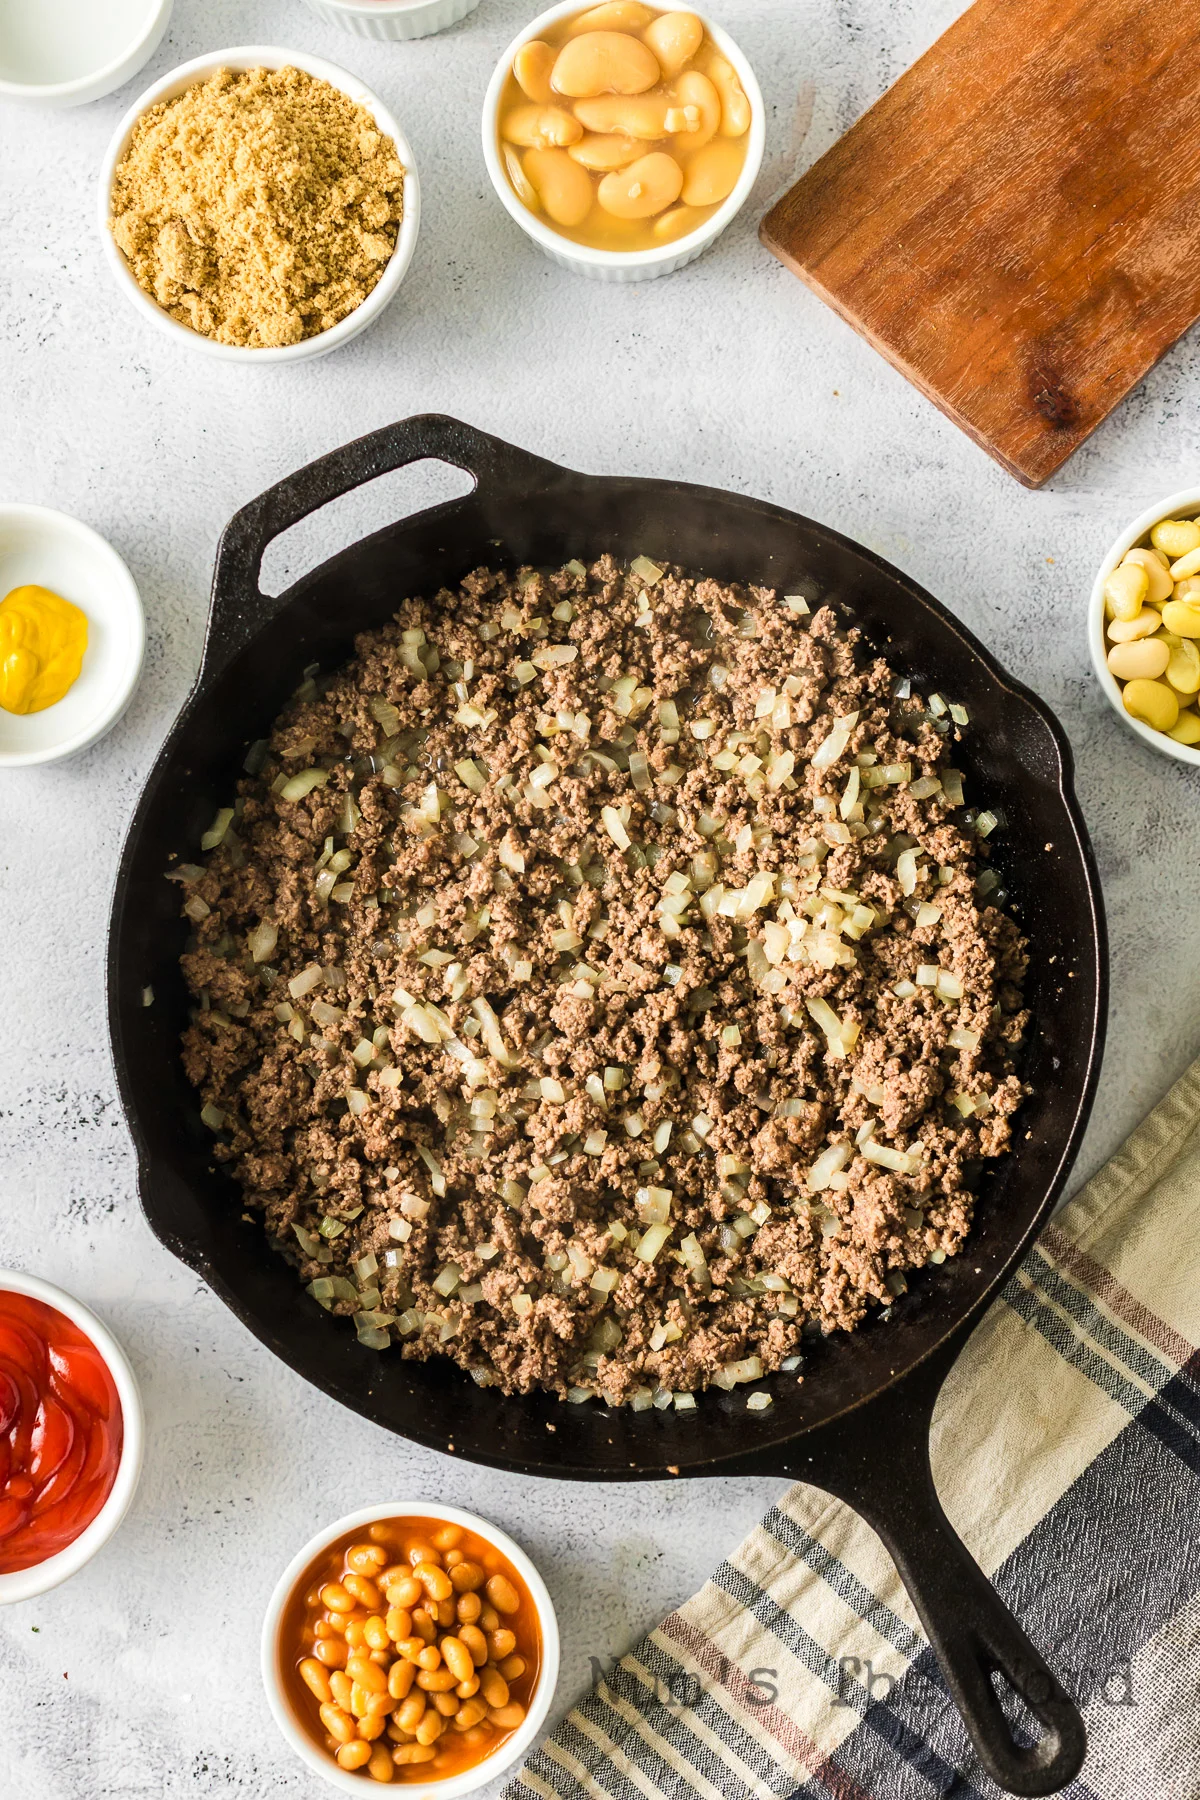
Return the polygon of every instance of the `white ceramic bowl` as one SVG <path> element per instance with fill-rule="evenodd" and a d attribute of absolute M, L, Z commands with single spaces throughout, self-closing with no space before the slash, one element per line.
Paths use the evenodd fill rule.
<path fill-rule="evenodd" d="M 425 1783 L 405 1782 L 401 1790 L 413 1800 L 456 1800 L 486 1785 L 528 1753 L 544 1723 L 552 1703 L 557 1682 L 560 1650 L 556 1614 L 546 1585 L 526 1553 L 500 1529 L 468 1511 L 415 1497 L 359 1509 L 337 1520 L 313 1537 L 293 1558 L 278 1581 L 266 1610 L 261 1645 L 261 1669 L 269 1707 L 284 1738 L 307 1766 L 345 1794 L 362 1798 L 372 1785 L 361 1774 L 340 1770 L 330 1755 L 312 1739 L 296 1719 L 280 1675 L 278 1638 L 284 1610 L 296 1585 L 316 1556 L 345 1534 L 388 1518 L 428 1518 L 461 1526 L 486 1539 L 507 1557 L 527 1585 L 537 1611 L 542 1635 L 542 1661 L 538 1679 L 524 1723 L 493 1755 L 460 1775 Z"/>
<path fill-rule="evenodd" d="M 1096 674 L 1105 697 L 1126 728 L 1155 750 L 1189 766 L 1200 767 L 1200 746 L 1186 746 L 1155 730 L 1131 715 L 1123 704 L 1120 685 L 1107 666 L 1107 651 L 1104 584 L 1129 550 L 1135 547 L 1160 520 L 1181 517 L 1193 517 L 1200 514 L 1200 486 L 1178 492 L 1142 514 L 1121 533 L 1101 564 L 1090 598 L 1088 624 L 1089 649 Z"/>
<path fill-rule="evenodd" d="M 483 105 L 482 136 L 484 158 L 496 193 L 514 221 L 552 260 L 573 271 L 606 282 L 644 281 L 675 271 L 696 259 L 720 236 L 744 204 L 759 172 L 765 143 L 765 111 L 760 86 L 746 57 L 724 30 L 703 14 L 698 14 L 713 42 L 735 69 L 752 107 L 745 164 L 735 188 L 714 214 L 695 231 L 663 246 L 637 251 L 611 251 L 577 244 L 532 212 L 519 200 L 505 173 L 498 145 L 498 115 L 502 92 L 516 54 L 524 43 L 541 35 L 548 26 L 585 9 L 586 0 L 561 0 L 522 30 L 505 51 L 490 80 Z M 659 4 L 654 11 L 676 10 Z"/>
<path fill-rule="evenodd" d="M 95 100 L 119 88 L 143 67 L 161 43 L 172 13 L 173 0 L 29 0 L 23 4 L 10 0 L 0 8 L 0 98 L 67 108 Z"/>
<path fill-rule="evenodd" d="M 58 761 L 82 751 L 108 732 L 126 710 L 140 676 L 146 628 L 138 589 L 124 561 L 98 533 L 72 517 L 40 505 L 0 504 L 0 602 L 18 585 L 42 585 L 79 607 L 88 617 L 88 643 L 79 677 L 62 701 L 40 712 L 20 716 L 0 709 L 0 770 Z"/>
<path fill-rule="evenodd" d="M 355 76 L 330 63 L 298 51 L 262 46 L 243 46 L 209 54 L 180 66 L 147 89 L 128 111 L 115 132 L 101 170 L 98 195 L 98 222 L 106 260 L 120 289 L 141 314 L 180 343 L 229 361 L 260 366 L 297 362 L 330 353 L 366 330 L 383 312 L 397 292 L 415 250 L 420 218 L 420 189 L 411 146 L 383 102 Z M 222 344 L 176 321 L 142 290 L 119 251 L 108 223 L 114 174 L 128 147 L 135 123 L 153 104 L 173 98 L 222 69 L 284 68 L 292 65 L 342 91 L 372 114 L 381 133 L 392 139 L 405 170 L 403 214 L 394 251 L 380 279 L 363 304 L 332 328 L 296 344 L 271 348 L 253 348 Z"/>
<path fill-rule="evenodd" d="M 379 40 L 409 40 L 434 34 L 448 28 L 473 12 L 480 0 L 373 0 L 304 0 L 310 10 L 325 21 L 363 37 Z"/>
<path fill-rule="evenodd" d="M 99 1514 L 74 1542 L 33 1568 L 0 1575 L 0 1605 L 24 1601 L 43 1594 L 73 1576 L 100 1551 L 118 1529 L 132 1501 L 141 1472 L 144 1444 L 144 1423 L 140 1396 L 134 1374 L 120 1345 L 95 1315 L 77 1299 L 47 1282 L 21 1273 L 0 1270 L 0 1292 L 13 1292 L 36 1299 L 58 1310 L 89 1337 L 111 1372 L 122 1407 L 124 1436 L 121 1457 L 113 1487 Z"/>

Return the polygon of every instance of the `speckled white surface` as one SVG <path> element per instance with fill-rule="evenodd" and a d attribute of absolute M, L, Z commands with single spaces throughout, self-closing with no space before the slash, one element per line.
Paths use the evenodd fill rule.
<path fill-rule="evenodd" d="M 1178 348 L 1046 492 L 1028 494 L 992 464 L 758 246 L 754 227 L 765 206 L 952 20 L 957 0 L 723 0 L 719 14 L 757 65 L 770 109 L 766 164 L 750 208 L 704 260 L 641 289 L 600 287 L 555 270 L 506 219 L 488 185 L 477 143 L 477 108 L 495 57 L 534 7 L 491 0 L 449 34 L 406 45 L 370 44 L 325 26 L 295 0 L 179 0 L 169 37 L 139 85 L 188 57 L 236 42 L 294 44 L 355 69 L 393 106 L 417 149 L 426 205 L 422 237 L 401 297 L 375 329 L 327 361 L 261 374 L 187 355 L 143 326 L 110 287 L 92 231 L 94 173 L 114 123 L 140 85 L 72 114 L 0 111 L 0 494 L 72 511 L 110 537 L 140 580 L 150 625 L 146 674 L 130 712 L 111 737 L 76 763 L 0 782 L 0 926 L 5 994 L 0 1050 L 0 1265 L 28 1268 L 70 1287 L 102 1313 L 126 1343 L 144 1382 L 150 1442 L 140 1498 L 117 1541 L 66 1589 L 0 1615 L 0 1796 L 62 1800 L 277 1793 L 317 1800 L 325 1790 L 292 1762 L 268 1720 L 256 1675 L 258 1620 L 277 1570 L 320 1520 L 396 1490 L 424 1490 L 489 1514 L 528 1546 L 556 1596 L 564 1631 L 563 1704 L 586 1684 L 589 1656 L 616 1653 L 693 1588 L 773 1496 L 773 1483 L 745 1481 L 586 1490 L 474 1472 L 395 1440 L 302 1385 L 155 1243 L 143 1221 L 109 1063 L 103 1012 L 103 947 L 111 871 L 136 791 L 197 667 L 213 548 L 235 508 L 313 455 L 412 410 L 445 409 L 581 468 L 692 478 L 765 496 L 820 518 L 892 558 L 959 612 L 1065 718 L 1105 880 L 1114 946 L 1109 1058 L 1080 1173 L 1093 1170 L 1200 1047 L 1197 778 L 1133 743 L 1107 709 L 1087 668 L 1082 610 L 1095 565 L 1127 516 L 1200 477 L 1200 387 L 1189 342 Z M 298 532 L 286 552 L 291 572 L 439 486 L 418 470 Z"/>

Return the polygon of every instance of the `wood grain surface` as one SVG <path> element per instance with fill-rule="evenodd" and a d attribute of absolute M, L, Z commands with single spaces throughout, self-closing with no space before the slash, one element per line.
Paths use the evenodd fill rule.
<path fill-rule="evenodd" d="M 1174 342 L 1200 317 L 1200 7 L 1195 0 L 979 0 L 773 208 L 761 226 L 762 241 L 985 449 L 1023 482 L 1036 487 L 1054 473 Z"/>

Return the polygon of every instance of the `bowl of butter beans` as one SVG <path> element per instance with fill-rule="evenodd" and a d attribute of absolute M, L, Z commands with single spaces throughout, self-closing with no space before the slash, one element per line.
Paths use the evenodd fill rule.
<path fill-rule="evenodd" d="M 568 0 L 536 18 L 505 51 L 489 84 L 483 114 L 483 152 L 496 193 L 514 220 L 553 260 L 579 273 L 614 282 L 645 279 L 677 269 L 701 254 L 724 230 L 749 195 L 764 153 L 764 107 L 757 81 L 743 53 L 717 24 L 691 11 L 651 6 L 640 0 L 608 0 L 588 8 Z"/>
<path fill-rule="evenodd" d="M 487 1784 L 528 1751 L 548 1714 L 557 1678 L 559 1651 L 555 1611 L 545 1586 L 529 1558 L 506 1534 L 470 1513 L 421 1501 L 367 1509 L 340 1519 L 304 1546 L 281 1576 L 267 1611 L 262 1642 L 262 1669 L 269 1705 L 284 1736 L 307 1765 L 344 1792 L 360 1794 L 372 1784 L 432 1788 L 449 1800 Z"/>
<path fill-rule="evenodd" d="M 1176 495 L 1143 514 L 1119 538 L 1100 567 L 1090 602 L 1089 637 L 1092 659 L 1105 696 L 1126 725 L 1152 747 L 1183 762 L 1200 767 L 1200 490 L 1199 486 Z"/>

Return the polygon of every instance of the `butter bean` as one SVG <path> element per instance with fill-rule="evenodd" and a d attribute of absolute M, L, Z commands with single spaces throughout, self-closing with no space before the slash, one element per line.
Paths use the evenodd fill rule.
<path fill-rule="evenodd" d="M 600 173 L 622 168 L 644 153 L 644 143 L 618 134 L 601 134 L 589 133 L 568 147 L 568 154 L 585 169 Z"/>
<path fill-rule="evenodd" d="M 433 1747 L 417 1743 L 398 1745 L 392 1753 L 394 1765 L 401 1766 L 432 1762 L 437 1753 Z"/>
<path fill-rule="evenodd" d="M 667 96 L 661 93 L 633 96 L 603 95 L 590 99 L 581 99 L 575 106 L 575 115 L 587 131 L 602 134 L 615 134 L 647 141 L 659 140 L 666 135 Z"/>
<path fill-rule="evenodd" d="M 480 1685 L 479 1676 L 473 1673 L 471 1677 L 459 1683 L 454 1691 L 459 1700 L 473 1697 L 479 1691 Z"/>
<path fill-rule="evenodd" d="M 1152 548 L 1138 547 L 1127 553 L 1122 562 L 1121 567 L 1137 564 L 1144 568 L 1148 576 L 1149 588 L 1145 597 L 1149 604 L 1157 606 L 1171 597 L 1172 580 L 1166 558 Z"/>
<path fill-rule="evenodd" d="M 562 149 L 530 149 L 524 158 L 523 169 L 548 216 L 558 224 L 570 228 L 580 225 L 591 209 L 593 201 L 593 188 L 587 173 Z"/>
<path fill-rule="evenodd" d="M 624 219 L 650 218 L 663 211 L 679 198 L 684 179 L 683 172 L 674 158 L 663 152 L 652 152 L 625 168 L 606 175 L 600 182 L 597 195 L 600 205 L 613 216 Z M 488 1593 L 492 1597 L 492 1584 L 504 1577 L 493 1577 L 488 1584 Z"/>
<path fill-rule="evenodd" d="M 1178 582 L 1200 574 L 1200 547 L 1192 550 L 1170 565 L 1170 573 L 1173 581 Z"/>
<path fill-rule="evenodd" d="M 1186 601 L 1192 604 L 1200 604 L 1200 577 L 1189 577 L 1176 584 L 1173 598 L 1178 601 Z"/>
<path fill-rule="evenodd" d="M 455 1715 L 461 1703 L 456 1690 L 447 1690 L 433 1695 L 432 1702 L 434 1709 L 444 1718 L 449 1718 Z"/>
<path fill-rule="evenodd" d="M 508 1730 L 514 1729 L 523 1722 L 526 1709 L 519 1703 L 510 1701 L 505 1707 L 490 1710 L 489 1717 L 491 1723 L 501 1729 Z"/>
<path fill-rule="evenodd" d="M 437 1644 L 430 1644 L 417 1656 L 417 1662 L 420 1670 L 426 1673 L 432 1673 L 441 1667 L 441 1651 Z"/>
<path fill-rule="evenodd" d="M 1122 622 L 1130 622 L 1136 618 L 1149 594 L 1150 580 L 1148 571 L 1143 563 L 1127 561 L 1113 571 L 1105 582 L 1104 593 L 1107 611 L 1111 617 Z"/>
<path fill-rule="evenodd" d="M 411 1542 L 407 1548 L 406 1554 L 409 1565 L 414 1571 L 418 1565 L 424 1563 L 439 1567 L 441 1566 L 441 1558 L 440 1554 L 433 1545 L 422 1540 Z"/>
<path fill-rule="evenodd" d="M 1151 545 L 1173 561 L 1183 557 L 1192 551 L 1200 549 L 1200 525 L 1193 521 L 1167 519 L 1161 521 L 1150 531 Z"/>
<path fill-rule="evenodd" d="M 489 1647 L 492 1658 L 498 1663 L 515 1650 L 516 1644 L 515 1634 L 510 1630 L 504 1627 L 499 1627 L 489 1635 Z"/>
<path fill-rule="evenodd" d="M 343 1583 L 327 1583 L 320 1591 L 321 1602 L 331 1612 L 342 1614 L 351 1614 L 355 1609 L 356 1601 Z"/>
<path fill-rule="evenodd" d="M 645 39 L 656 57 L 665 78 L 670 79 L 677 75 L 699 50 L 703 37 L 703 24 L 695 14 L 681 11 L 659 14 L 645 29 Z"/>
<path fill-rule="evenodd" d="M 386 1675 L 379 1665 L 366 1656 L 354 1655 L 348 1660 L 346 1672 L 350 1679 L 362 1685 L 368 1692 L 379 1693 L 385 1692 L 387 1685 Z"/>
<path fill-rule="evenodd" d="M 551 76 L 551 85 L 555 92 L 573 98 L 589 98 L 602 95 L 638 95 L 652 88 L 661 79 L 658 62 L 649 46 L 626 32 L 591 31 L 569 40 L 558 54 Z"/>
<path fill-rule="evenodd" d="M 1178 600 L 1168 600 L 1162 607 L 1162 623 L 1168 631 L 1180 637 L 1193 638 L 1200 638 L 1200 603 Z"/>
<path fill-rule="evenodd" d="M 372 1743 L 383 1736 L 388 1722 L 385 1714 L 375 1713 L 358 1720 L 358 1735 L 363 1740 Z"/>
<path fill-rule="evenodd" d="M 1193 746 L 1200 744 L 1200 715 L 1190 710 L 1185 709 L 1180 712 L 1176 725 L 1167 734 L 1178 743 Z"/>
<path fill-rule="evenodd" d="M 433 1535 L 433 1541 L 435 1548 L 444 1553 L 454 1549 L 461 1543 L 464 1535 L 464 1529 L 459 1524 L 447 1523 L 439 1528 Z M 450 1560 L 447 1556 L 447 1567 Z"/>
<path fill-rule="evenodd" d="M 541 209 L 538 194 L 525 174 L 519 157 L 513 148 L 506 146 L 503 151 L 503 157 L 508 177 L 519 199 L 532 211 L 536 212 Z"/>
<path fill-rule="evenodd" d="M 716 134 L 721 124 L 722 110 L 720 97 L 712 81 L 698 70 L 690 69 L 685 71 L 673 85 L 671 96 L 671 106 L 683 109 L 688 116 L 687 128 L 674 134 L 673 150 L 682 155 L 688 155 L 703 148 Z"/>
<path fill-rule="evenodd" d="M 1114 645 L 1107 657 L 1108 667 L 1119 680 L 1126 681 L 1137 679 L 1156 680 L 1166 672 L 1170 658 L 1168 646 L 1159 639 L 1147 638 L 1136 642 Z"/>
<path fill-rule="evenodd" d="M 428 1745 L 435 1743 L 442 1735 L 445 1729 L 445 1722 L 437 1710 L 427 1710 L 416 1729 L 415 1735 L 418 1743 Z"/>
<path fill-rule="evenodd" d="M 514 57 L 513 72 L 518 84 L 529 100 L 541 105 L 551 102 L 553 94 L 549 79 L 558 53 L 542 40 L 534 39 L 521 46 Z"/>
<path fill-rule="evenodd" d="M 1200 691 L 1200 650 L 1191 639 L 1179 639 L 1169 650 L 1169 658 L 1165 672 L 1168 683 L 1178 693 L 1190 697 Z"/>
<path fill-rule="evenodd" d="M 456 1635 L 461 1642 L 465 1643 L 471 1654 L 474 1665 L 479 1668 L 487 1662 L 489 1653 L 486 1639 L 482 1631 L 475 1625 L 468 1624 L 460 1626 Z"/>
<path fill-rule="evenodd" d="M 1178 698 L 1168 685 L 1156 680 L 1134 679 L 1123 688 L 1122 697 L 1126 710 L 1131 714 L 1156 730 L 1169 733 L 1177 724 L 1179 713 Z"/>
<path fill-rule="evenodd" d="M 575 36 L 585 32 L 600 31 L 636 32 L 645 30 L 655 18 L 653 11 L 638 0 L 605 0 L 604 4 L 597 5 L 582 14 L 572 22 L 569 35 Z"/>
<path fill-rule="evenodd" d="M 357 1770 L 365 1765 L 370 1759 L 372 1752 L 369 1744 L 357 1738 L 339 1747 L 335 1759 L 339 1767 L 347 1771 Z"/>
<path fill-rule="evenodd" d="M 714 205 L 726 199 L 735 186 L 744 164 L 744 154 L 740 146 L 729 139 L 718 139 L 705 146 L 692 157 L 686 167 L 682 189 L 682 199 L 686 205 L 701 207 Z"/>
<path fill-rule="evenodd" d="M 364 1640 L 371 1650 L 385 1650 L 390 1647 L 391 1639 L 384 1618 L 377 1614 L 373 1614 L 364 1622 L 363 1629 Z"/>
<path fill-rule="evenodd" d="M 345 1642 L 339 1639 L 330 1638 L 318 1641 L 314 1646 L 314 1657 L 328 1669 L 339 1669 L 344 1668 L 349 1652 Z"/>
<path fill-rule="evenodd" d="M 487 1633 L 495 1631 L 500 1623 L 498 1611 L 490 1604 L 485 1604 L 482 1609 L 478 1623 L 482 1632 Z"/>
<path fill-rule="evenodd" d="M 435 1622 L 426 1608 L 422 1607 L 414 1610 L 412 1614 L 414 1636 L 420 1637 L 425 1646 L 432 1645 L 436 1641 L 437 1631 Z"/>
<path fill-rule="evenodd" d="M 503 117 L 502 132 L 505 139 L 514 144 L 535 148 L 564 147 L 574 144 L 583 136 L 583 128 L 574 115 L 555 105 L 541 106 L 531 104 L 515 107 Z"/>
<path fill-rule="evenodd" d="M 455 1719 L 455 1728 L 464 1731 L 482 1722 L 488 1715 L 489 1709 L 483 1701 L 476 1697 L 463 1703 L 457 1712 Z"/>
<path fill-rule="evenodd" d="M 436 1601 L 449 1598 L 453 1592 L 451 1579 L 445 1569 L 432 1562 L 424 1561 L 414 1567 L 414 1576 L 421 1583 L 429 1597 Z"/>
<path fill-rule="evenodd" d="M 478 1620 L 482 1609 L 482 1604 L 478 1594 L 474 1592 L 469 1592 L 460 1595 L 456 1603 L 455 1612 L 459 1623 L 470 1624 Z"/>
<path fill-rule="evenodd" d="M 515 1653 L 502 1660 L 499 1664 L 500 1672 L 509 1683 L 514 1682 L 524 1674 L 527 1666 L 526 1659 L 520 1655 Z"/>
<path fill-rule="evenodd" d="M 1106 633 L 1111 642 L 1121 644 L 1132 642 L 1151 635 L 1160 629 L 1162 622 L 1161 614 L 1152 608 L 1144 607 L 1133 620 L 1127 621 L 1116 619 L 1109 620 L 1106 629 Z"/>
<path fill-rule="evenodd" d="M 664 213 L 654 220 L 652 229 L 655 239 L 661 242 L 666 242 L 685 235 L 701 222 L 695 209 L 680 205 Z"/>
<path fill-rule="evenodd" d="M 708 75 L 721 98 L 721 133 L 728 138 L 739 138 L 748 130 L 751 120 L 751 110 L 748 98 L 733 67 L 723 56 L 713 56 L 708 65 Z"/>
<path fill-rule="evenodd" d="M 330 1679 L 330 1690 L 333 1701 L 346 1712 L 352 1711 L 351 1703 L 354 1685 L 349 1675 L 342 1671 L 335 1671 Z"/>

